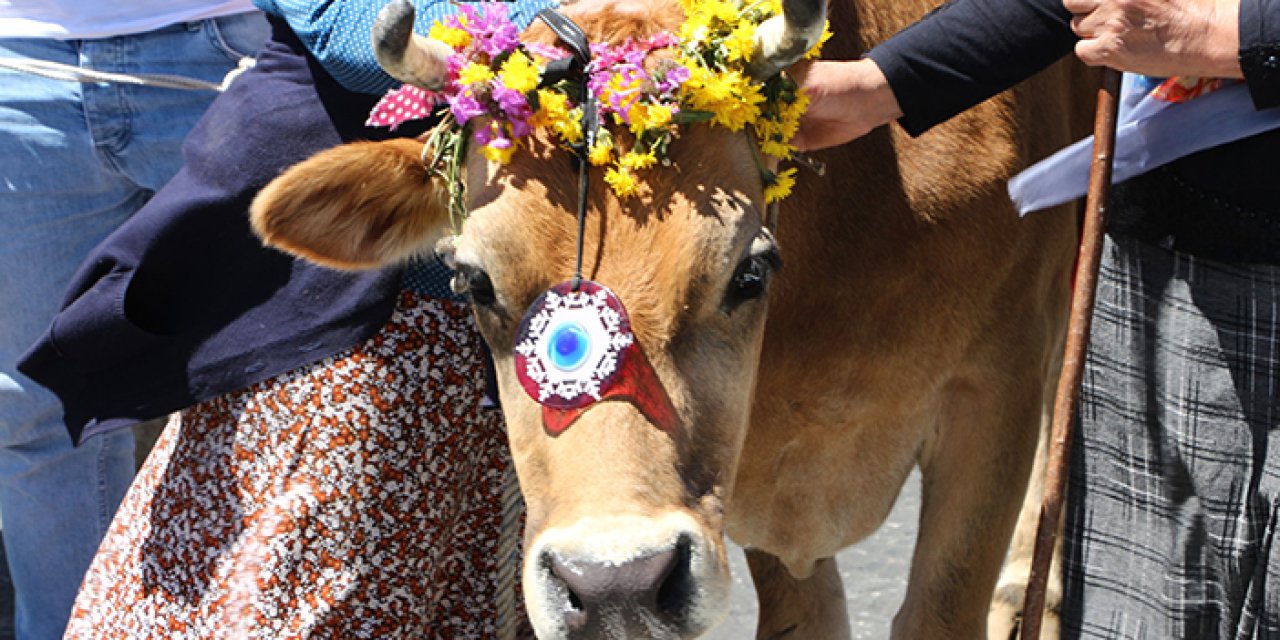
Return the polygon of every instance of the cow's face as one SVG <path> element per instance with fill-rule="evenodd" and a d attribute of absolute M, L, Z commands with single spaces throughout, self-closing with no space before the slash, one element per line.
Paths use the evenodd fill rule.
<path fill-rule="evenodd" d="M 471 149 L 462 164 L 469 214 L 459 236 L 443 244 L 458 271 L 455 286 L 471 296 L 478 325 L 493 352 L 511 447 L 528 509 L 523 587 L 530 616 L 542 638 L 605 637 L 687 638 L 702 634 L 723 616 L 730 584 L 723 542 L 723 513 L 745 433 L 765 316 L 769 278 L 780 264 L 777 244 L 763 225 L 763 188 L 758 157 L 747 134 L 707 125 L 686 126 L 669 148 L 670 165 L 650 173 L 640 196 L 621 199 L 604 185 L 601 168 L 590 171 L 585 223 L 578 232 L 579 176 L 570 153 L 539 133 L 504 167 Z M 252 207 L 255 229 L 269 243 L 320 262 L 346 268 L 388 264 L 431 247 L 447 226 L 445 187 L 422 167 L 420 142 L 402 141 L 342 146 L 294 167 L 264 190 Z M 625 309 L 634 341 L 616 383 L 632 388 L 569 412 L 548 408 L 528 393 L 517 369 L 516 348 L 525 314 L 546 290 L 573 277 L 580 242 L 584 277 L 609 289 Z"/>
<path fill-rule="evenodd" d="M 611 289 L 628 312 L 637 347 L 650 371 L 630 372 L 649 395 L 606 399 L 592 404 L 558 434 L 557 414 L 537 403 L 522 387 L 513 358 L 518 326 L 530 305 L 551 286 L 571 278 L 575 265 L 577 176 L 563 152 L 526 153 L 504 169 L 473 156 L 467 170 L 472 211 L 454 253 L 459 276 L 469 290 L 480 328 L 494 351 L 509 436 L 528 507 L 525 584 L 530 613 L 544 637 L 559 637 L 579 627 L 593 637 L 619 612 L 653 637 L 681 636 L 707 628 L 722 610 L 729 584 L 721 537 L 724 502 L 743 438 L 764 320 L 768 278 L 778 263 L 778 248 L 761 224 L 761 180 L 745 135 L 699 126 L 673 147 L 666 179 L 650 180 L 651 197 L 620 201 L 605 188 L 596 171 L 584 235 L 584 276 Z M 664 420 L 662 405 L 669 400 L 675 420 Z"/>

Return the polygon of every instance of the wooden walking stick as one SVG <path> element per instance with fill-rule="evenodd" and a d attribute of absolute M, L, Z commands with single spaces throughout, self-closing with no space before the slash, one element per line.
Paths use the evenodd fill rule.
<path fill-rule="evenodd" d="M 1098 93 L 1094 129 L 1094 141 L 1082 232 L 1076 266 L 1063 364 L 1055 398 L 1050 445 L 1046 467 L 1045 487 L 1031 567 L 1024 603 L 1024 615 L 1021 634 L 1022 640 L 1039 640 L 1047 580 L 1061 516 L 1071 434 L 1087 348 L 1106 217 L 1106 202 L 1110 189 L 1121 73 L 1104 67 Z"/>

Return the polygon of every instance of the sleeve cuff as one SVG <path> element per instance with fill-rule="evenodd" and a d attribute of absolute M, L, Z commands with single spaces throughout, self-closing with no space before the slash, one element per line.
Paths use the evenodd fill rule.
<path fill-rule="evenodd" d="M 1255 107 L 1260 110 L 1280 106 L 1280 0 L 1241 0 L 1239 18 L 1239 32 L 1240 42 L 1239 61 Z"/>

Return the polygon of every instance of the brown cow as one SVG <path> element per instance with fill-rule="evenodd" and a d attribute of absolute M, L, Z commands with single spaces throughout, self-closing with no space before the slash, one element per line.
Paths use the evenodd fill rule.
<path fill-rule="evenodd" d="M 461 284 L 470 289 L 479 326 L 494 352 L 511 446 L 528 507 L 524 585 L 530 617 L 543 638 L 696 638 L 723 617 L 730 585 L 723 534 L 745 546 L 761 602 L 758 638 L 844 638 L 850 634 L 834 554 L 879 527 L 913 466 L 923 470 L 923 506 L 907 596 L 893 624 L 897 638 L 979 638 L 987 633 L 987 610 L 1014 527 L 1060 355 L 1076 220 L 1070 211 L 1017 218 L 1004 192 L 1013 172 L 1082 135 L 1077 72 L 1062 66 L 916 139 L 888 129 L 820 155 L 828 177 L 807 176 L 783 206 L 776 231 L 765 229 L 761 179 L 747 135 L 705 125 L 687 126 L 669 150 L 672 166 L 651 172 L 647 197 L 620 201 L 593 170 L 584 238 L 586 277 L 609 287 L 627 306 L 634 334 L 676 413 L 666 430 L 626 398 L 598 402 L 561 434 L 544 427 L 542 408 L 520 389 L 511 351 L 520 317 L 540 293 L 574 273 L 578 176 L 568 152 L 540 136 L 503 168 L 470 151 L 463 166 L 469 216 L 453 250 Z M 448 224 L 443 186 L 422 167 L 420 142 L 402 140 L 337 147 L 293 168 L 267 188 L 253 205 L 254 226 L 268 243 L 309 258 L 348 269 L 387 264 L 430 249 Z M 925 13 L 930 0 L 846 0 L 829 8 L 835 38 L 824 48 L 827 58 L 853 57 Z M 564 9 L 596 42 L 677 29 L 683 16 L 675 0 L 583 0 Z M 387 54 L 401 77 L 428 86 L 441 66 L 428 46 Z M 821 2 L 795 0 L 792 17 L 822 12 Z M 1006 633 L 1012 614 L 1000 608 L 992 633 Z M 550 33 L 533 29 L 531 37 L 550 44 Z"/>

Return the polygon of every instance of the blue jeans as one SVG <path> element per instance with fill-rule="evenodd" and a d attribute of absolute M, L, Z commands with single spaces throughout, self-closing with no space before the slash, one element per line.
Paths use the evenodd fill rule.
<path fill-rule="evenodd" d="M 133 442 L 130 430 L 121 430 L 74 448 L 64 426 L 57 398 L 15 370 L 14 363 L 48 325 L 60 305 L 70 279 L 87 253 L 149 199 L 181 167 L 180 143 L 214 97 L 214 92 L 65 82 L 0 69 L 0 510 L 4 523 L 4 543 L 15 590 L 17 637 L 21 640 L 61 638 L 81 580 L 133 475 Z M 177 25 L 141 34 L 89 40 L 0 39 L 0 56 L 59 62 L 103 71 L 172 74 L 219 83 L 243 56 L 255 54 L 269 32 L 262 15 L 251 13 Z"/>

